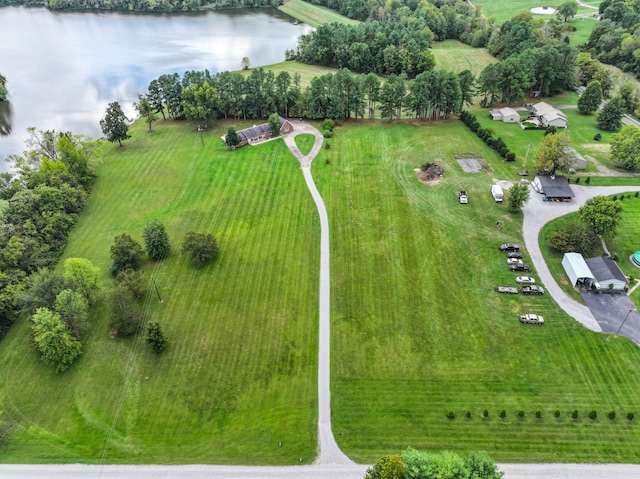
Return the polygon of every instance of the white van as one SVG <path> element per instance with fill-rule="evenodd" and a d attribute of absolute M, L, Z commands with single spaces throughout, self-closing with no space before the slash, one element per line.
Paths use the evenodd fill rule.
<path fill-rule="evenodd" d="M 502 203 L 503 199 L 503 192 L 502 188 L 498 185 L 493 185 L 491 188 L 491 192 L 494 198 L 495 202 L 500 203 Z"/>

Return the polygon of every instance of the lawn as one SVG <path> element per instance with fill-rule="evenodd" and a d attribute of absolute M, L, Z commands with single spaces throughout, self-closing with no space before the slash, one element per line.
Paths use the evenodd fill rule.
<path fill-rule="evenodd" d="M 287 0 L 284 4 L 278 7 L 280 10 L 306 24 L 316 27 L 323 24 L 337 22 L 347 24 L 356 24 L 360 22 L 348 18 L 339 14 L 335 11 L 318 5 L 314 5 L 301 0 Z"/>
<path fill-rule="evenodd" d="M 635 411 L 640 390 L 639 349 L 629 341 L 608 344 L 605 337 L 589 332 L 559 310 L 550 297 L 502 296 L 491 291 L 497 284 L 516 285 L 497 246 L 506 241 L 521 241 L 521 218 L 493 202 L 488 189 L 492 178 L 514 177 L 515 166 L 503 163 L 458 122 L 422 126 L 382 123 L 376 129 L 362 122 L 335 129 L 331 150 L 323 150 L 314 164 L 314 175 L 328 207 L 332 234 L 332 336 L 333 428 L 339 444 L 355 460 L 366 463 L 410 445 L 419 449 L 484 450 L 501 462 L 637 462 L 640 458 L 640 426 L 623 418 L 626 411 Z M 427 186 L 417 181 L 413 169 L 430 160 L 442 164 L 446 171 L 443 182 Z M 483 173 L 463 173 L 451 155 L 466 152 L 483 156 L 488 165 Z M 536 312 L 548 319 L 543 327 L 523 326 L 516 319 L 520 312 Z M 469 205 L 459 205 L 454 192 L 461 187 L 470 193 Z M 600 416 L 594 422 L 585 416 L 594 408 Z M 494 225 L 498 219 L 506 223 L 500 233 Z M 613 421 L 605 417 L 612 409 L 619 415 Z M 572 410 L 579 410 L 578 420 L 569 418 Z M 452 410 L 456 419 L 446 418 Z M 507 417 L 498 417 L 503 408 Z"/>
<path fill-rule="evenodd" d="M 440 42 L 435 42 L 432 47 L 432 52 L 436 60 L 436 68 L 452 71 L 458 73 L 464 70 L 470 70 L 474 75 L 478 76 L 483 69 L 489 64 L 497 62 L 495 58 L 488 53 L 486 49 L 474 48 L 456 40 L 448 40 Z"/>
<path fill-rule="evenodd" d="M 310 84 L 312 79 L 317 76 L 321 76 L 330 73 L 334 74 L 338 69 L 323 66 L 306 64 L 295 61 L 287 61 L 260 67 L 267 71 L 272 71 L 276 77 L 280 72 L 285 71 L 289 72 L 292 78 L 296 73 L 300 75 L 300 85 L 303 90 L 305 88 Z M 240 70 L 239 73 L 246 77 L 251 74 L 251 70 Z"/>
<path fill-rule="evenodd" d="M 562 0 L 511 0 L 507 2 L 500 0 L 476 0 L 471 3 L 481 8 L 483 14 L 490 18 L 494 18 L 500 23 L 510 19 L 517 15 L 524 13 L 529 13 L 531 8 L 545 6 L 556 7 L 566 2 Z M 598 10 L 584 7 L 579 7 L 578 14 L 587 14 L 596 12 Z M 534 14 L 534 18 L 547 19 L 554 17 L 551 15 L 542 15 Z M 600 2 L 585 2 L 592 6 L 597 7 Z"/>
<path fill-rule="evenodd" d="M 314 461 L 316 452 L 319 225 L 315 206 L 307 190 L 299 166 L 282 141 L 226 152 L 220 138 L 231 122 L 203 134 L 204 146 L 188 124 L 160 121 L 149 135 L 139 122 L 124 149 L 107 143 L 96 186 L 87 207 L 72 235 L 64 256 L 86 257 L 101 269 L 101 285 L 105 292 L 111 287 L 109 250 L 114 236 L 125 231 L 140 241 L 145 221 L 158 218 L 166 225 L 173 251 L 164 263 L 144 263 L 143 272 L 149 289 L 143 306 L 147 320 L 159 321 L 169 341 L 167 350 L 158 357 L 143 340 L 114 340 L 109 337 L 108 301 L 103 297 L 93 312 L 91 326 L 84 339 L 84 355 L 67 373 L 57 374 L 43 364 L 29 344 L 27 320 L 20 321 L 0 344 L 0 409 L 13 428 L 12 440 L 0 451 L 1 463 L 167 463 L 286 464 Z M 189 230 L 214 233 L 222 252 L 218 260 L 202 268 L 194 268 L 180 252 L 182 239 Z M 151 283 L 152 274 L 163 302 L 159 303 Z"/>

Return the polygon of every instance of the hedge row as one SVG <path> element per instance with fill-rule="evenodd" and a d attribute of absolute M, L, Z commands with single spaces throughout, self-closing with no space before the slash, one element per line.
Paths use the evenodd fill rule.
<path fill-rule="evenodd" d="M 472 114 L 467 111 L 463 111 L 460 115 L 460 119 L 464 124 L 490 147 L 497 151 L 506 161 L 515 161 L 515 153 L 510 151 L 501 137 L 495 138 L 490 130 L 482 128 L 478 122 L 475 115 Z"/>

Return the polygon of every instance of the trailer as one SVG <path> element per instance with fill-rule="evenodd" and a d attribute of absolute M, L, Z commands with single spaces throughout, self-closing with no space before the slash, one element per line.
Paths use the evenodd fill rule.
<path fill-rule="evenodd" d="M 499 184 L 498 186 L 497 184 L 491 187 L 491 192 L 494 199 L 496 203 L 502 203 L 504 194 L 502 189 Z"/>
<path fill-rule="evenodd" d="M 467 204 L 468 202 L 468 196 L 465 190 L 459 190 L 457 193 L 460 205 L 461 204 Z"/>
<path fill-rule="evenodd" d="M 498 286 L 494 288 L 494 291 L 504 294 L 517 294 L 519 290 L 515 287 Z"/>

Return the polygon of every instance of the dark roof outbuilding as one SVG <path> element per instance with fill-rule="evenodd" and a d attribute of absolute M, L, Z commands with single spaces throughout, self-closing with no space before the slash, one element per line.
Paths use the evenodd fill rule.
<path fill-rule="evenodd" d="M 621 270 L 616 262 L 611 259 L 600 256 L 598 257 L 589 258 L 585 260 L 597 282 L 605 282 L 614 279 L 627 283 L 627 279 L 625 275 Z"/>
<path fill-rule="evenodd" d="M 554 176 L 556 177 L 540 175 L 538 178 L 544 195 L 549 198 L 573 198 L 575 195 L 572 190 L 566 177 L 560 176 Z"/>

